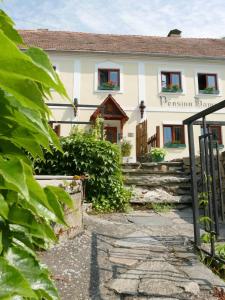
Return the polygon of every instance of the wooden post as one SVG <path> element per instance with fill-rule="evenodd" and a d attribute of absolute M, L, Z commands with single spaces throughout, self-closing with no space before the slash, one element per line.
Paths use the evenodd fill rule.
<path fill-rule="evenodd" d="M 56 125 L 54 129 L 54 130 L 58 137 L 59 135 L 60 137 L 61 126 L 60 125 Z"/>
<path fill-rule="evenodd" d="M 160 147 L 160 126 L 156 126 L 156 147 Z"/>

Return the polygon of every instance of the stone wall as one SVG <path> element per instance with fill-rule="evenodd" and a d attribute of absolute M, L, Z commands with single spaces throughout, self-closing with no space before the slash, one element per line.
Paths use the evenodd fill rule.
<path fill-rule="evenodd" d="M 189 175 L 190 173 L 190 161 L 189 157 L 184 157 L 183 160 L 183 169 L 185 174 Z M 201 170 L 200 161 L 200 157 L 198 156 L 196 156 L 196 168 L 197 174 L 200 174 Z"/>
<path fill-rule="evenodd" d="M 222 151 L 220 155 L 220 162 L 221 172 L 222 182 L 224 194 L 225 194 L 225 151 Z M 186 157 L 184 158 L 183 159 L 184 173 L 188 175 L 190 174 L 190 161 L 188 157 Z M 201 174 L 201 169 L 200 158 L 198 155 L 196 158 L 196 168 L 197 174 L 200 178 Z"/>
<path fill-rule="evenodd" d="M 58 224 L 53 225 L 55 233 L 58 237 L 59 241 L 63 241 L 69 238 L 73 238 L 82 231 L 83 227 L 82 212 L 82 197 L 83 199 L 82 190 L 82 182 L 79 180 L 73 180 L 73 176 L 36 176 L 37 180 L 42 187 L 49 185 L 58 186 L 63 186 L 70 195 L 73 200 L 74 205 L 74 209 L 72 209 L 65 207 L 64 214 L 65 212 L 65 219 L 68 225 L 68 227 Z"/>

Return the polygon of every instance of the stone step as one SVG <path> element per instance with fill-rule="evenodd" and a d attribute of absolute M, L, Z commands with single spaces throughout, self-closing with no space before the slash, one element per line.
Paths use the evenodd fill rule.
<path fill-rule="evenodd" d="M 173 175 L 182 175 L 184 174 L 183 171 L 177 170 L 167 170 L 163 171 L 161 170 L 143 169 L 122 169 L 123 174 L 126 174 L 128 176 L 136 175 L 140 176 L 145 175 L 153 175 L 158 174 L 162 176 Z"/>
<path fill-rule="evenodd" d="M 188 176 L 177 176 L 173 175 L 169 176 L 165 176 L 153 175 L 151 176 L 145 175 L 141 176 L 127 176 L 124 181 L 126 185 L 146 186 L 150 187 L 154 187 L 167 185 L 176 184 L 190 183 L 190 177 Z"/>
<path fill-rule="evenodd" d="M 122 164 L 122 168 L 127 169 L 137 169 L 141 168 L 141 164 L 138 162 L 136 163 L 124 163 Z"/>
<path fill-rule="evenodd" d="M 182 203 L 182 204 L 186 203 L 190 203 L 192 199 L 191 197 L 190 188 L 184 189 L 179 188 L 179 186 L 175 185 L 174 190 L 172 185 L 167 186 L 163 185 L 165 186 L 150 187 L 142 186 L 136 186 L 132 188 L 132 197 L 130 201 L 131 203 L 136 204 L 158 203 L 170 203 L 177 204 Z"/>
<path fill-rule="evenodd" d="M 156 162 L 158 163 L 152 162 L 148 162 L 146 163 L 142 163 L 141 165 L 141 169 L 154 169 L 171 170 L 175 170 L 180 169 L 178 170 L 183 170 L 183 163 L 181 162 Z"/>
<path fill-rule="evenodd" d="M 190 194 L 191 184 L 191 182 L 185 182 L 183 183 L 172 184 L 166 185 L 164 184 L 162 187 L 164 189 L 169 192 L 173 194 Z M 159 186 L 155 186 L 141 185 L 140 188 L 141 188 L 145 191 L 152 190 L 152 189 L 161 187 L 159 184 Z M 127 183 L 126 184 L 126 179 L 124 182 L 127 188 L 135 186 L 135 185 Z"/>

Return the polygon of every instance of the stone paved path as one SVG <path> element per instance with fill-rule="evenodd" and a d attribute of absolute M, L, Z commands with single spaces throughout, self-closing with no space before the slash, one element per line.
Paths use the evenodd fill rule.
<path fill-rule="evenodd" d="M 198 258 L 193 252 L 189 240 L 193 234 L 191 209 L 182 210 L 173 210 L 167 213 L 157 213 L 150 211 L 136 211 L 129 214 L 116 214 L 100 216 L 84 216 L 86 230 L 83 234 L 63 244 L 58 245 L 42 255 L 42 260 L 47 263 L 53 272 L 56 283 L 59 288 L 62 300 L 142 300 L 146 299 L 159 300 L 193 299 L 197 300 L 217 300 L 212 295 L 213 286 L 225 287 L 224 282 L 210 271 L 206 266 L 199 262 Z"/>

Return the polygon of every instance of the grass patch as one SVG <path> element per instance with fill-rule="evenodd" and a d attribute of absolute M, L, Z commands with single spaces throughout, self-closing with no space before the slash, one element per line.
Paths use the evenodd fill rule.
<path fill-rule="evenodd" d="M 153 212 L 160 213 L 166 213 L 168 212 L 175 207 L 174 204 L 166 203 L 149 203 L 147 206 L 147 208 L 152 209 L 155 211 Z"/>

